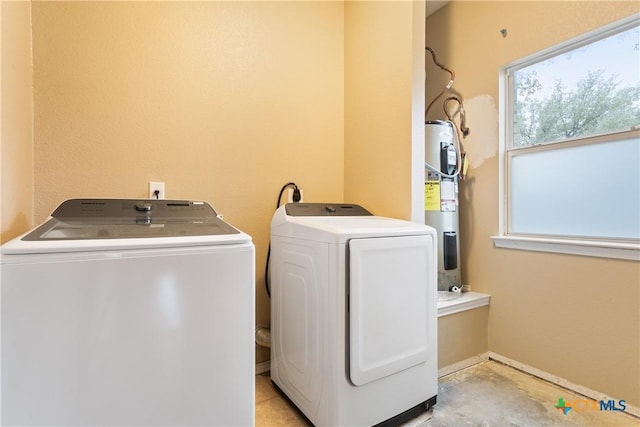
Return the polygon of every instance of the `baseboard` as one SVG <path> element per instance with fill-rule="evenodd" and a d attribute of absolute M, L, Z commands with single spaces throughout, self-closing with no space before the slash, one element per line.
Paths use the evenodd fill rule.
<path fill-rule="evenodd" d="M 440 378 L 446 375 L 448 375 L 461 370 L 486 361 L 489 359 L 489 353 L 487 352 L 482 354 L 481 354 L 447 366 L 439 369 L 438 372 L 438 377 Z"/>
<path fill-rule="evenodd" d="M 612 397 L 584 386 L 572 382 L 568 380 L 539 369 L 514 360 L 502 355 L 492 352 L 488 352 L 488 358 L 524 372 L 584 396 L 597 401 L 603 400 L 607 401 L 612 400 L 619 400 Z M 640 417 L 640 408 L 627 403 L 625 412 L 636 417 Z"/>
<path fill-rule="evenodd" d="M 270 361 L 264 361 L 266 362 L 256 363 L 255 368 L 255 375 L 259 375 L 270 371 Z"/>

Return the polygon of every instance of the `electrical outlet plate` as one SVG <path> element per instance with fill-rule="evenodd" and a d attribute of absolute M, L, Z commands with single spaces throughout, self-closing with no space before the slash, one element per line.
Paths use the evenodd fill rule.
<path fill-rule="evenodd" d="M 149 182 L 149 198 L 152 199 L 156 199 L 161 200 L 165 199 L 165 183 L 163 182 Z M 158 195 L 156 198 L 155 192 L 158 191 Z"/>
<path fill-rule="evenodd" d="M 288 189 L 288 203 L 293 203 L 293 189 Z M 300 193 L 300 198 L 301 196 L 299 203 L 303 202 L 304 199 L 303 194 L 303 190 L 301 189 L 299 189 Z"/>

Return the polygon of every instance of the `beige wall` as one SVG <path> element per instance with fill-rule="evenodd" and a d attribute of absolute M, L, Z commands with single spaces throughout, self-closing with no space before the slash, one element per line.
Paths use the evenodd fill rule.
<path fill-rule="evenodd" d="M 345 175 L 344 184 L 345 200 L 363 205 L 378 215 L 423 221 L 423 162 L 414 165 L 413 159 L 422 159 L 424 155 L 424 22 L 425 11 L 423 2 L 353 2 L 345 2 Z"/>
<path fill-rule="evenodd" d="M 364 204 L 378 214 L 409 218 L 412 214 L 412 150 L 422 149 L 424 97 L 424 4 L 420 2 L 349 3 L 318 1 L 314 2 L 37 2 L 33 4 L 35 148 L 35 222 L 41 222 L 61 201 L 74 197 L 146 197 L 148 181 L 165 181 L 167 198 L 207 199 L 233 224 L 253 236 L 256 247 L 257 324 L 269 324 L 269 302 L 264 291 L 264 265 L 269 235 L 269 225 L 280 186 L 293 180 L 303 189 L 306 201 L 342 201 L 349 192 L 349 201 Z M 257 362 L 268 359 L 268 351 L 258 348 Z M 366 106 L 370 100 L 370 108 L 355 112 L 354 108 Z"/>
<path fill-rule="evenodd" d="M 481 307 L 444 316 L 438 317 L 438 369 L 446 368 L 464 361 L 486 355 L 488 351 L 488 328 L 489 306 Z"/>
<path fill-rule="evenodd" d="M 33 103 L 31 47 L 31 3 L 27 1 L 2 1 L 0 5 L 1 51 L 1 98 L 0 187 L 0 244 L 26 231 L 33 226 L 33 124 L 32 107 Z"/>
<path fill-rule="evenodd" d="M 416 137 L 411 120 L 417 98 L 407 79 L 415 79 L 415 58 L 404 43 L 415 43 L 415 5 L 368 4 L 332 2 L 164 2 L 132 3 L 38 2 L 33 4 L 35 142 L 31 148 L 28 71 L 16 78 L 24 90 L 12 98 L 6 91 L 5 29 L 7 9 L 3 2 L 2 239 L 27 230 L 33 221 L 40 222 L 62 200 L 73 197 L 146 197 L 148 180 L 165 180 L 168 198 L 208 199 L 233 224 L 253 235 L 257 251 L 257 322 L 268 323 L 268 301 L 263 291 L 263 267 L 271 217 L 279 188 L 292 179 L 304 189 L 307 201 L 346 200 L 360 202 L 380 214 L 410 218 L 411 142 Z M 579 2 L 455 2 L 428 19 L 427 41 L 457 73 L 456 88 L 465 96 L 472 136 L 465 143 L 473 159 L 469 179 L 460 186 L 464 280 L 477 290 L 492 294 L 488 349 L 635 404 L 640 404 L 638 263 L 493 249 L 489 236 L 497 233 L 497 69 L 501 65 L 636 11 L 636 3 Z M 27 63 L 29 17 L 24 4 L 16 7 L 19 63 Z M 21 114 L 8 127 L 5 101 Z M 428 82 L 427 93 L 435 93 L 441 73 Z M 375 42 L 379 50 L 373 54 L 366 42 Z M 10 147 L 9 131 L 20 135 Z M 506 27 L 510 33 L 505 40 L 498 31 Z M 266 360 L 268 353 L 261 352 L 256 361 Z"/>
<path fill-rule="evenodd" d="M 348 191 L 353 202 L 363 204 L 379 214 L 408 218 L 421 202 L 412 199 L 412 172 L 412 151 L 422 150 L 422 125 L 412 130 L 424 107 L 423 45 L 424 41 L 424 3 L 414 2 L 344 4 L 331 1 L 301 2 L 33 2 L 34 167 L 24 175 L 35 180 L 34 206 L 30 214 L 38 224 L 63 200 L 75 197 L 146 197 L 148 181 L 165 181 L 167 198 L 209 200 L 229 221 L 252 236 L 256 245 L 257 324 L 269 324 L 269 301 L 264 291 L 264 265 L 269 235 L 269 225 L 280 186 L 293 180 L 303 189 L 306 201 L 342 201 Z M 376 101 L 374 122 L 355 122 L 356 118 L 374 118 L 364 109 L 357 116 L 345 114 L 345 104 L 371 92 Z M 383 80 L 369 80 L 364 63 L 345 59 L 353 55 L 365 61 L 373 59 L 385 75 Z M 354 139 L 357 148 L 344 157 L 348 138 Z M 268 350 L 258 349 L 256 361 L 268 360 Z M 360 145 L 372 124 L 376 136 Z M 7 184 L 17 191 L 23 185 L 13 178 Z M 373 151 L 374 160 L 358 156 Z M 375 47 L 360 51 L 366 42 Z M 347 132 L 345 122 L 356 123 Z M 367 84 L 358 85 L 360 73 Z M 354 9 L 345 18 L 345 7 Z M 353 171 L 346 180 L 344 169 Z M 345 87 L 346 78 L 351 82 L 349 91 Z M 376 180 L 364 179 L 373 172 Z M 30 226 L 22 224 L 20 233 Z M 360 46 L 348 44 L 355 39 Z"/>
<path fill-rule="evenodd" d="M 328 2 L 33 2 L 33 15 L 35 126 L 35 219 L 40 222 L 63 200 L 75 197 L 148 197 L 148 181 L 165 181 L 167 198 L 209 200 L 227 221 L 253 236 L 256 247 L 257 324 L 269 324 L 269 302 L 264 291 L 264 267 L 271 220 L 279 190 L 287 181 L 295 181 L 303 190 L 307 201 L 343 201 L 344 107 L 343 3 Z M 268 358 L 268 351 L 258 350 L 257 363 Z"/>
<path fill-rule="evenodd" d="M 463 143 L 472 159 L 468 179 L 461 184 L 461 221 L 463 281 L 473 289 L 492 294 L 489 322 L 489 350 L 595 390 L 603 392 L 636 406 L 640 405 L 640 270 L 637 262 L 498 249 L 494 248 L 490 236 L 498 233 L 498 70 L 502 65 L 639 11 L 638 2 L 474 2 L 454 1 L 427 19 L 427 44 L 437 52 L 439 61 L 451 67 L 456 73 L 455 87 L 464 97 L 470 136 Z M 431 99 L 448 79 L 448 75 L 430 65 L 427 69 L 427 102 Z M 433 108 L 429 118 L 442 118 L 439 106 Z M 508 34 L 504 39 L 499 31 L 507 28 Z"/>

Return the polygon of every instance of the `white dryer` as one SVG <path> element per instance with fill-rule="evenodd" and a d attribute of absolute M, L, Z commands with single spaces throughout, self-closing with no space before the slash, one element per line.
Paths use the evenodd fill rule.
<path fill-rule="evenodd" d="M 63 202 L 46 222 L 33 231 L 2 246 L 1 265 L 1 425 L 80 426 L 245 426 L 254 424 L 254 247 L 251 237 L 224 222 L 206 202 L 155 200 L 76 199 Z"/>
<path fill-rule="evenodd" d="M 391 420 L 395 421 L 435 404 L 437 392 L 437 261 L 436 231 L 428 226 L 405 221 L 375 216 L 356 204 L 314 204 L 300 203 L 281 206 L 273 216 L 271 230 L 271 379 L 315 426 L 368 426 Z"/>

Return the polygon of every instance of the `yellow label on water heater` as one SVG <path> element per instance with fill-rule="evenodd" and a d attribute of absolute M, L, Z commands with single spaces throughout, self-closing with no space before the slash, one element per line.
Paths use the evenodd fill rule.
<path fill-rule="evenodd" d="M 440 211 L 440 181 L 425 181 L 425 204 L 424 211 Z"/>

